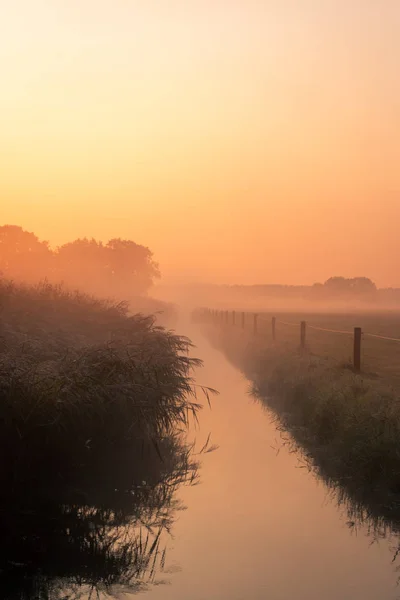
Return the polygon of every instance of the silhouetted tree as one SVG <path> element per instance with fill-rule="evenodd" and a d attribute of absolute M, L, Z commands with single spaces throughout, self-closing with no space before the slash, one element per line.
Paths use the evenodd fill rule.
<path fill-rule="evenodd" d="M 35 234 L 24 230 L 21 227 L 13 225 L 0 226 L 0 273 L 7 278 L 28 281 L 36 281 L 49 275 L 53 272 L 54 264 L 54 255 L 49 246 L 48 242 L 39 240 Z"/>
<path fill-rule="evenodd" d="M 325 291 L 335 295 L 343 295 L 347 296 L 352 295 L 367 295 L 374 294 L 377 289 L 375 283 L 368 278 L 364 277 L 348 278 L 335 276 L 328 279 L 323 286 Z"/>
<path fill-rule="evenodd" d="M 154 279 L 160 276 L 158 264 L 154 262 L 152 253 L 147 247 L 137 244 L 132 241 L 119 239 L 111 239 L 107 244 L 106 248 L 108 255 L 108 264 L 111 269 L 113 286 L 116 291 L 120 290 L 124 292 L 129 290 L 140 294 L 145 292 L 150 288 L 153 283 Z"/>
<path fill-rule="evenodd" d="M 372 294 L 376 292 L 377 288 L 375 284 L 371 279 L 364 277 L 356 277 L 351 280 L 351 288 L 353 293 L 362 294 Z"/>
<path fill-rule="evenodd" d="M 153 254 L 149 249 L 130 240 L 112 239 L 105 245 L 101 242 L 91 239 L 84 238 L 75 240 L 60 247 L 57 252 L 57 263 L 59 271 L 59 277 L 67 284 L 88 292 L 98 293 L 109 296 L 124 297 L 134 294 L 141 294 L 146 292 L 151 286 L 155 277 L 159 277 L 158 265 L 153 261 Z"/>
<path fill-rule="evenodd" d="M 60 279 L 68 285 L 83 291 L 102 294 L 106 293 L 110 285 L 109 274 L 109 268 L 106 249 L 102 243 L 92 239 L 83 238 L 65 244 L 57 249 L 56 257 L 57 259 L 57 271 L 58 279 Z"/>
<path fill-rule="evenodd" d="M 90 293 L 127 299 L 131 296 L 139 295 L 147 292 L 153 283 L 154 279 L 160 276 L 158 264 L 153 260 L 153 253 L 146 247 L 129 240 L 114 238 L 106 244 L 94 239 L 83 238 L 64 244 L 53 253 L 47 241 L 40 241 L 35 234 L 13 225 L 0 226 L 0 276 L 27 282 L 37 282 L 46 278 L 55 282 L 63 282 L 68 286 Z"/>
<path fill-rule="evenodd" d="M 335 276 L 328 279 L 324 284 L 324 288 L 329 291 L 336 293 L 344 293 L 349 291 L 350 287 L 349 282 L 350 280 L 340 276 Z"/>

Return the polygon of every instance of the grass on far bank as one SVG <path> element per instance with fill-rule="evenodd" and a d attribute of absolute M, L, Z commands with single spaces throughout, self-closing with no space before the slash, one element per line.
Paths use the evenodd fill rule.
<path fill-rule="evenodd" d="M 285 345 L 266 343 L 265 339 L 251 337 L 236 329 L 228 327 L 218 328 L 207 326 L 207 332 L 216 347 L 220 348 L 234 364 L 243 371 L 253 384 L 255 394 L 266 406 L 272 410 L 279 428 L 290 435 L 290 444 L 300 449 L 309 468 L 317 470 L 329 486 L 345 493 L 348 499 L 357 504 L 368 516 L 394 522 L 400 518 L 400 391 L 385 379 L 364 374 L 355 374 L 347 362 L 340 364 L 327 358 L 305 354 L 301 355 L 296 347 L 290 349 Z"/>

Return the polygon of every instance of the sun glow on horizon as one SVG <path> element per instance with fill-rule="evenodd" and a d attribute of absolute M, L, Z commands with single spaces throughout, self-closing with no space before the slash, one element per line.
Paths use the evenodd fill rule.
<path fill-rule="evenodd" d="M 1 138 L 0 223 L 17 223 L 55 246 L 78 237 L 128 237 L 151 248 L 166 277 L 180 276 L 209 281 L 307 283 L 323 280 L 333 274 L 370 276 L 380 285 L 400 285 L 395 257 L 399 254 L 400 182 L 399 157 L 400 47 L 397 32 L 400 25 L 399 2 L 327 0 L 323 2 L 211 0 L 105 1 L 15 0 L 0 7 L 2 86 L 0 120 Z"/>

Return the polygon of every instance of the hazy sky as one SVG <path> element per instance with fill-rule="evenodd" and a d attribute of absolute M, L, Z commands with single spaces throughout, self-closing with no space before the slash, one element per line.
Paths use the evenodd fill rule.
<path fill-rule="evenodd" d="M 128 237 L 153 249 L 164 274 L 213 281 L 306 283 L 325 279 L 334 274 L 371 276 L 381 285 L 400 285 L 400 20 L 400 0 L 12 0 L 0 3 L 0 223 L 20 224 L 55 245 L 79 236 Z"/>

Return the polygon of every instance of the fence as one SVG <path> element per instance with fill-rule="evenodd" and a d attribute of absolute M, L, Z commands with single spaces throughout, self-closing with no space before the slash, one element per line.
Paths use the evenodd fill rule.
<path fill-rule="evenodd" d="M 386 347 L 375 350 L 374 365 L 378 366 L 382 363 L 390 374 L 398 379 L 400 375 L 398 367 L 400 363 L 400 337 L 370 333 L 359 326 L 350 328 L 323 327 L 315 323 L 301 319 L 297 321 L 283 320 L 274 315 L 267 316 L 264 314 L 210 309 L 200 310 L 200 319 L 218 325 L 237 327 L 250 332 L 255 336 L 265 336 L 274 344 L 284 337 L 296 343 L 302 352 L 311 349 L 312 344 L 320 347 L 320 341 L 315 338 L 310 339 L 312 335 L 328 334 L 341 338 L 340 349 L 344 346 L 343 340 L 345 339 L 354 371 L 360 373 L 363 366 L 362 361 L 362 352 L 363 346 L 371 352 L 371 346 L 367 344 L 367 340 L 376 341 L 380 340 L 391 345 L 391 350 Z M 400 315 L 388 320 L 388 326 L 392 327 L 395 325 L 400 328 Z M 397 346 L 398 357 L 394 360 L 388 360 L 388 356 L 394 355 L 393 344 Z M 283 329 L 292 332 L 284 334 Z"/>

